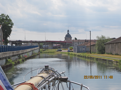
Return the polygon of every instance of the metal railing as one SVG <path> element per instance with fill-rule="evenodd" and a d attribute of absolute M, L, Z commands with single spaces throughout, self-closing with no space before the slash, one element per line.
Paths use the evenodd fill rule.
<path fill-rule="evenodd" d="M 80 86 L 80 90 L 82 90 L 83 87 L 87 89 L 88 90 L 90 90 L 89 87 L 86 86 L 82 84 L 72 81 L 68 80 L 69 84 L 69 90 L 71 90 L 71 85 L 72 83 Z"/>
<path fill-rule="evenodd" d="M 86 86 L 82 84 L 72 81 L 68 80 L 68 77 L 62 77 L 62 74 L 64 74 L 64 72 L 58 73 L 60 72 L 53 70 L 55 69 L 48 67 L 50 66 L 46 67 L 45 65 L 45 68 L 41 69 L 43 68 L 40 68 L 32 70 L 29 72 L 24 76 L 24 81 L 26 76 L 27 75 L 32 71 L 43 69 L 37 74 L 43 73 L 41 72 L 45 72 L 50 73 L 47 71 L 51 71 L 53 72 L 49 74 L 48 77 L 44 78 L 43 76 L 38 76 L 44 79 L 38 83 L 37 86 L 34 86 L 39 90 L 60 90 L 60 88 L 59 84 L 61 84 L 62 90 L 73 90 L 75 89 L 70 87 L 72 87 L 72 83 L 73 84 L 80 86 L 80 90 L 82 90 L 82 88 L 87 88 L 85 89 L 90 90 L 89 87 Z M 66 87 L 63 86 L 63 83 L 66 83 Z M 15 86 L 20 84 L 22 83 L 19 83 L 17 84 L 11 86 Z M 30 78 L 36 77 L 37 76 L 34 76 Z"/>
<path fill-rule="evenodd" d="M 34 48 L 39 46 L 35 45 L 37 46 L 9 46 L 3 45 L 1 46 L 0 47 L 0 52 L 15 51 L 28 49 Z"/>

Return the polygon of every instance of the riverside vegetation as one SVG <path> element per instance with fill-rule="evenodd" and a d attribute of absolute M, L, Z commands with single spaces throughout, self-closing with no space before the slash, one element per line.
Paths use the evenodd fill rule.
<path fill-rule="evenodd" d="M 18 59 L 14 61 L 11 59 L 7 59 L 6 64 L 2 66 L 3 69 L 8 68 L 23 62 L 28 59 L 33 57 L 39 54 L 40 53 L 33 53 L 32 56 L 29 56 L 29 54 L 25 55 L 24 56 L 20 55 L 19 59 Z"/>
<path fill-rule="evenodd" d="M 71 56 L 77 56 L 84 59 L 85 60 L 90 61 L 91 60 L 95 62 L 100 62 L 104 64 L 108 64 L 109 62 L 113 62 L 113 66 L 117 67 L 121 69 L 121 56 L 120 55 L 116 55 L 102 54 L 95 54 L 91 53 L 93 54 L 87 53 L 82 53 L 68 52 L 62 52 L 64 51 L 59 52 L 61 51 L 57 52 L 57 49 L 45 49 L 47 50 L 43 49 L 40 49 L 40 55 L 41 53 L 56 54 L 65 54 Z M 25 61 L 27 59 L 35 56 L 39 54 L 37 53 L 33 53 L 33 55 L 32 56 L 26 55 L 24 57 L 20 56 L 20 59 L 19 59 L 15 61 L 10 60 L 12 59 L 8 59 L 7 62 L 3 67 L 9 66 L 13 66 L 19 63 L 21 63 Z"/>
<path fill-rule="evenodd" d="M 73 55 L 76 56 L 83 58 L 87 58 L 85 59 L 89 61 L 90 59 L 95 62 L 100 62 L 106 65 L 106 64 L 113 63 L 113 66 L 116 67 L 120 68 L 121 70 L 121 55 L 116 55 L 104 54 L 100 54 L 90 53 L 92 54 L 88 53 L 82 53 L 68 52 L 62 52 L 64 51 L 60 52 L 57 52 L 57 49 L 45 49 L 47 50 L 42 49 L 41 48 L 40 53 L 52 53 L 59 54 L 59 53 L 68 55 L 73 56 Z"/>

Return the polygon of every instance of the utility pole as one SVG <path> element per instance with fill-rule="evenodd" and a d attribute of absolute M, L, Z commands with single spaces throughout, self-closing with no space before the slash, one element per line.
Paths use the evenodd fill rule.
<path fill-rule="evenodd" d="M 90 32 L 90 55 L 91 53 L 91 30 Z M 91 58 L 90 61 L 90 75 L 92 75 L 91 63 Z"/>
<path fill-rule="evenodd" d="M 90 55 L 91 53 L 91 30 L 90 32 Z"/>

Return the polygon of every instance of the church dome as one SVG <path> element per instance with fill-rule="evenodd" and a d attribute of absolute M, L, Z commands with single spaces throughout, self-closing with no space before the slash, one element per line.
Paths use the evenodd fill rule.
<path fill-rule="evenodd" d="M 67 33 L 65 37 L 65 40 L 71 40 L 72 38 L 70 34 L 69 35 L 69 30 L 67 30 Z"/>
<path fill-rule="evenodd" d="M 69 35 L 69 30 L 67 30 L 67 33 L 65 37 L 72 38 L 70 34 Z"/>

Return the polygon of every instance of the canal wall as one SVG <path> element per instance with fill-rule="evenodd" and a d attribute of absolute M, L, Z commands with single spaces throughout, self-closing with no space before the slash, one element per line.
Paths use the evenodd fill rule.
<path fill-rule="evenodd" d="M 18 60 L 18 59 L 31 57 L 33 54 L 40 52 L 39 47 L 35 47 L 37 48 L 26 49 L 26 50 L 12 51 L 4 52 L 0 53 L 0 66 L 4 66 L 8 60 L 8 59 L 13 61 L 14 62 Z"/>

